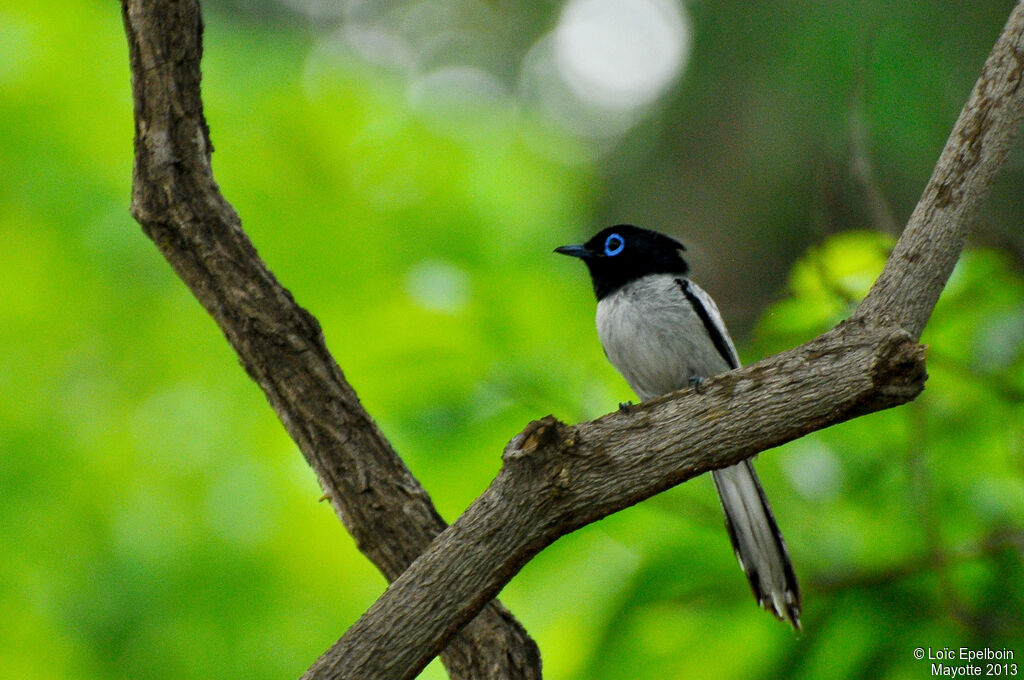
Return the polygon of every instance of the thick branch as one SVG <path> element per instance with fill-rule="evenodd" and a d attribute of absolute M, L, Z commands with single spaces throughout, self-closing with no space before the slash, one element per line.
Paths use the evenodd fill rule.
<path fill-rule="evenodd" d="M 122 8 L 129 43 L 135 108 L 135 156 L 132 213 L 194 295 L 217 322 L 251 377 L 262 387 L 270 403 L 316 473 L 333 506 L 361 549 L 390 580 L 398 576 L 445 526 L 426 493 L 384 438 L 327 350 L 317 321 L 296 303 L 263 264 L 241 227 L 239 219 L 214 182 L 210 165 L 211 146 L 200 97 L 201 17 L 197 0 L 124 0 Z M 495 601 L 453 643 L 443 657 L 453 676 L 466 678 L 540 678 L 540 661 L 536 645 L 508 612 Z"/>
<path fill-rule="evenodd" d="M 690 391 L 668 396 L 570 428 L 549 417 L 531 424 L 506 449 L 503 468 L 489 488 L 427 550 L 307 674 L 305 678 L 388 679 L 413 678 L 447 640 L 531 558 L 558 537 L 709 470 L 732 465 L 753 454 L 834 423 L 911 400 L 922 390 L 925 377 L 923 349 L 899 329 L 881 329 L 850 321 L 806 345 L 703 383 L 700 395 Z"/>
<path fill-rule="evenodd" d="M 550 418 L 532 424 L 508 446 L 503 469 L 488 489 L 423 554 L 307 673 L 307 679 L 340 678 L 400 679 L 413 677 L 461 626 L 535 554 L 559 536 L 708 470 L 730 465 L 763 450 L 852 417 L 909 401 L 924 387 L 923 349 L 915 344 L 956 261 L 1024 113 L 1024 88 L 1020 88 L 1024 43 L 1024 1 L 1013 11 L 953 132 L 932 179 L 883 273 L 853 319 L 799 348 L 707 382 L 706 394 L 668 397 L 571 428 Z"/>
<path fill-rule="evenodd" d="M 1012 13 L 954 127 L 929 181 L 883 272 L 857 311 L 858 315 L 894 324 L 906 329 L 914 339 L 919 338 L 964 246 L 969 230 L 975 221 L 1024 119 L 1024 89 L 1021 84 L 1024 73 L 1024 3 L 1019 3 Z"/>

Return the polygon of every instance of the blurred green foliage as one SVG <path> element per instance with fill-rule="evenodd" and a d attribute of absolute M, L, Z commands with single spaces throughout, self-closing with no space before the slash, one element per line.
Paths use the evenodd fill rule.
<path fill-rule="evenodd" d="M 67 0 L 58 7 L 33 3 L 0 9 L 0 242 L 5 254 L 0 319 L 0 676 L 7 678 L 296 678 L 379 594 L 384 584 L 319 498 L 315 479 L 216 329 L 128 216 L 132 119 L 126 49 L 115 5 Z M 209 14 L 204 87 L 218 181 L 271 269 L 321 321 L 330 347 L 369 410 L 451 521 L 498 471 L 502 446 L 529 420 L 550 412 L 569 422 L 597 416 L 632 396 L 601 355 L 592 325 L 593 301 L 583 270 L 550 255 L 551 249 L 599 227 L 607 185 L 597 161 L 565 166 L 552 158 L 579 158 L 579 143 L 482 105 L 453 123 L 411 111 L 398 78 L 350 61 L 309 58 L 314 43 L 299 24 L 244 22 Z M 797 677 L 918 677 L 927 672 L 912 656 L 914 646 L 1005 646 L 1024 653 L 1022 539 L 1024 528 L 1024 305 L 1020 267 L 1003 252 L 975 249 L 964 256 L 927 330 L 929 387 L 915 403 L 809 436 L 765 455 L 758 464 L 806 592 L 805 635 L 797 637 L 755 607 L 729 547 L 711 485 L 699 479 L 565 538 L 537 557 L 501 595 L 539 642 L 550 678 Z M 804 341 L 847 315 L 883 264 L 892 239 L 864 230 L 821 239 L 793 265 L 785 294 L 765 311 L 741 352 L 749 362 Z M 913 168 L 923 127 L 901 106 L 871 113 Z M 818 27 L 794 25 L 787 57 L 814 64 L 842 58 Z M 894 79 L 917 60 L 878 67 Z M 702 7 L 697 13 L 709 35 L 717 29 Z M 744 286 L 720 284 L 727 300 Z M 443 677 L 436 662 L 423 677 Z"/>

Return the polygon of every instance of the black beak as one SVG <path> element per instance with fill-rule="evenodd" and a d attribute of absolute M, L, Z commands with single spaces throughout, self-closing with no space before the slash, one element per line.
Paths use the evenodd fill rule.
<path fill-rule="evenodd" d="M 586 259 L 594 256 L 594 253 L 583 245 L 567 245 L 556 248 L 554 252 L 568 256 Z"/>

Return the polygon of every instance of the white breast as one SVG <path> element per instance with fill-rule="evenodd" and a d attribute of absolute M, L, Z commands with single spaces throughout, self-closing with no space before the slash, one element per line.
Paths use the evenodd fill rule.
<path fill-rule="evenodd" d="M 648 276 L 631 283 L 598 302 L 596 319 L 598 334 L 606 355 L 642 400 L 683 388 L 694 378 L 712 376 L 730 369 L 730 365 L 719 353 L 702 321 L 686 298 L 678 282 L 680 275 L 658 274 Z M 690 281 L 691 288 L 707 309 L 713 322 L 719 325 L 731 351 L 735 352 L 716 306 L 706 293 Z"/>

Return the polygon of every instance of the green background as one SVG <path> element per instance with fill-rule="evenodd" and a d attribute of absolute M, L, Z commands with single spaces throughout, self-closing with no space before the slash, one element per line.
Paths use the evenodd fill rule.
<path fill-rule="evenodd" d="M 898 225 L 905 221 L 1011 3 L 700 2 L 688 7 L 695 43 L 683 78 L 626 134 L 611 144 L 563 132 L 529 107 L 482 101 L 438 112 L 409 104 L 407 75 L 343 53 L 323 58 L 324 24 L 270 2 L 208 7 L 203 85 L 218 181 L 271 270 L 321 322 L 330 348 L 366 406 L 451 522 L 497 473 L 503 445 L 530 420 L 551 412 L 568 423 L 599 416 L 633 396 L 602 356 L 593 327 L 593 298 L 583 268 L 550 252 L 619 220 L 670 231 L 689 245 L 696 277 L 716 296 L 747 363 L 805 341 L 846 316 L 877 274 L 893 241 L 872 211 L 881 197 Z M 0 8 L 0 676 L 7 678 L 295 678 L 373 602 L 385 585 L 325 505 L 313 475 L 215 327 L 129 216 L 132 119 L 125 38 L 116 4 L 66 0 Z M 1017 148 L 926 332 L 929 376 L 926 392 L 914 403 L 815 434 L 763 455 L 758 465 L 805 591 L 804 635 L 798 636 L 756 607 L 732 554 L 710 482 L 701 478 L 563 538 L 532 561 L 500 596 L 540 644 L 548 678 L 828 677 L 919 678 L 931 674 L 914 647 L 1006 647 L 1024 654 L 1024 335 L 1021 152 Z M 494 2 L 481 29 L 454 22 L 477 55 L 501 37 L 508 73 L 558 16 L 559 6 L 518 7 Z M 865 184 L 852 170 L 857 153 L 872 160 L 875 178 Z M 451 15 L 462 18 L 469 3 L 451 3 Z M 422 677 L 444 677 L 436 661 Z"/>

